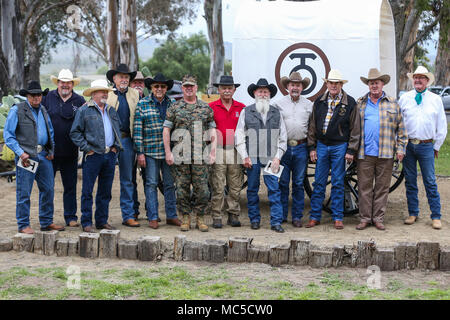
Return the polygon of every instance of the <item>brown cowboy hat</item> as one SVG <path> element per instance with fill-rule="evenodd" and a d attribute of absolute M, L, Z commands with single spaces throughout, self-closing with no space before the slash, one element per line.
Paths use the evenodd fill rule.
<path fill-rule="evenodd" d="M 292 72 L 289 77 L 282 77 L 281 81 L 281 85 L 287 90 L 287 87 L 290 81 L 291 82 L 302 83 L 303 90 L 304 89 L 305 89 L 309 86 L 310 82 L 310 79 L 308 78 L 304 78 L 303 80 L 299 72 Z"/>
<path fill-rule="evenodd" d="M 381 74 L 379 70 L 376 68 L 371 68 L 368 73 L 368 74 L 367 78 L 366 78 L 362 76 L 360 78 L 363 83 L 367 85 L 370 80 L 380 80 L 386 85 L 390 80 L 390 76 L 386 74 Z"/>

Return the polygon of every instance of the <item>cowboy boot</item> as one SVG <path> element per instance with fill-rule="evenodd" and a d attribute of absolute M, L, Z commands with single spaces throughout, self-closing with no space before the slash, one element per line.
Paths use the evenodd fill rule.
<path fill-rule="evenodd" d="M 197 220 L 196 227 L 197 228 L 201 231 L 203 232 L 207 232 L 208 231 L 208 227 L 204 222 L 204 217 L 202 216 L 197 216 Z"/>
<path fill-rule="evenodd" d="M 191 220 L 190 219 L 190 215 L 186 214 L 184 214 L 183 217 L 182 223 L 180 227 L 181 229 L 181 231 L 188 231 L 190 228 L 190 224 Z"/>

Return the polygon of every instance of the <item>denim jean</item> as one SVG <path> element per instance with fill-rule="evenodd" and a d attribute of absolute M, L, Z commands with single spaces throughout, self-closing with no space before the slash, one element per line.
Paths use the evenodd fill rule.
<path fill-rule="evenodd" d="M 265 166 L 258 161 L 257 163 L 253 163 L 251 168 L 247 168 L 247 179 L 248 185 L 247 189 L 248 211 L 248 215 L 251 223 L 260 223 L 261 218 L 260 213 L 258 192 L 260 184 L 260 176 L 261 170 L 263 170 Z M 278 177 L 271 175 L 263 175 L 264 182 L 268 190 L 268 196 L 270 207 L 270 222 L 271 226 L 281 225 L 283 218 L 283 211 L 281 203 L 281 192 L 279 186 Z"/>
<path fill-rule="evenodd" d="M 289 188 L 292 171 L 292 206 L 291 211 L 292 217 L 292 221 L 299 220 L 303 217 L 304 203 L 304 189 L 303 185 L 308 161 L 308 155 L 306 143 L 295 146 L 288 146 L 286 152 L 282 158 L 281 163 L 284 167 L 279 183 L 281 192 L 281 201 L 283 208 L 283 220 L 287 220 L 289 204 Z"/>
<path fill-rule="evenodd" d="M 133 140 L 129 137 L 121 138 L 121 142 L 124 149 L 119 152 L 118 158 L 119 162 L 120 184 L 120 204 L 122 215 L 123 223 L 130 219 L 134 219 L 135 208 L 134 207 L 134 195 L 136 188 L 136 174 L 133 175 L 133 170 L 135 162 L 135 154 Z"/>
<path fill-rule="evenodd" d="M 105 154 L 100 154 L 94 153 L 93 155 L 87 156 L 83 163 L 83 169 L 82 167 L 83 177 L 81 203 L 81 224 L 83 228 L 92 225 L 92 214 L 93 196 L 92 196 L 94 185 L 98 176 L 98 181 L 96 197 L 95 224 L 97 228 L 107 223 L 109 214 L 109 204 L 112 197 L 111 194 L 115 171 L 115 165 L 117 157 L 116 153 L 112 152 Z"/>
<path fill-rule="evenodd" d="M 147 216 L 149 221 L 158 219 L 158 183 L 160 179 L 160 172 L 162 171 L 163 179 L 164 194 L 166 218 L 171 219 L 177 218 L 175 191 L 174 180 L 171 173 L 171 170 L 164 159 L 156 159 L 146 156 L 145 184 L 146 206 L 148 209 Z"/>
<path fill-rule="evenodd" d="M 53 164 L 53 171 L 55 177 L 57 171 L 60 171 L 61 178 L 64 190 L 63 194 L 63 198 L 64 218 L 67 225 L 72 221 L 77 221 L 77 200 L 76 196 L 77 190 L 78 159 L 75 157 L 55 157 L 52 162 Z"/>
<path fill-rule="evenodd" d="M 43 151 L 35 158 L 30 156 L 30 159 L 39 162 L 36 173 L 30 172 L 22 168 L 16 166 L 16 217 L 19 231 L 29 226 L 30 224 L 29 218 L 30 214 L 30 198 L 34 180 L 36 180 L 39 191 L 39 220 L 41 228 L 44 228 L 53 223 L 54 206 L 53 202 L 54 196 L 54 179 L 52 163 L 51 161 L 45 158 L 47 152 Z M 15 160 L 17 166 L 18 157 Z"/>
<path fill-rule="evenodd" d="M 427 197 L 431 213 L 431 219 L 441 219 L 441 212 L 440 197 L 436 181 L 433 142 L 417 144 L 408 143 L 406 151 L 406 155 L 403 162 L 403 166 L 405 170 L 405 182 L 408 211 L 410 216 L 419 216 L 419 211 L 418 191 L 417 182 L 417 162 L 419 162 L 423 183 L 425 187 Z"/>
<path fill-rule="evenodd" d="M 345 156 L 348 144 L 349 143 L 343 143 L 338 145 L 328 146 L 318 141 L 317 146 L 317 161 L 315 171 L 314 189 L 311 198 L 311 204 L 310 219 L 313 220 L 320 221 L 321 219 L 322 208 L 325 195 L 329 171 L 331 170 L 331 201 L 332 219 L 335 221 L 343 221 L 344 197 Z"/>
<path fill-rule="evenodd" d="M 137 182 L 136 181 L 138 169 L 137 161 L 136 160 L 133 169 L 132 184 L 133 182 L 133 198 L 134 206 L 133 206 L 135 215 L 139 215 L 140 214 L 139 207 L 140 207 L 140 203 L 138 200 Z M 145 188 L 145 168 L 140 168 L 140 169 L 142 173 L 142 183 L 144 190 Z"/>

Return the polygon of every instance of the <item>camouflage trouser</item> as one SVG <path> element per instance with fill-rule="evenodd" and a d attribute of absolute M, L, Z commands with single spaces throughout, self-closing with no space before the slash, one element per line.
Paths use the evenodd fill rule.
<path fill-rule="evenodd" d="M 181 164 L 179 165 L 174 165 L 174 176 L 176 187 L 176 195 L 177 197 L 176 201 L 178 213 L 181 215 L 189 214 L 193 211 L 198 216 L 203 216 L 206 208 L 208 204 L 209 196 L 208 182 L 210 166 L 204 164 L 200 165 L 188 164 Z M 192 183 L 195 202 L 191 206 L 191 185 Z"/>

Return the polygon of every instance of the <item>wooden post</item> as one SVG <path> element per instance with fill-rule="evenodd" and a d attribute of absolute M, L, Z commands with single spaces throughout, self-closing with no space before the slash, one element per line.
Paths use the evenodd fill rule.
<path fill-rule="evenodd" d="M 54 230 L 52 231 L 47 231 L 43 233 L 44 245 L 44 255 L 50 256 L 51 255 L 55 254 L 55 251 L 56 243 L 59 233 L 59 231 Z"/>
<path fill-rule="evenodd" d="M 381 271 L 391 271 L 395 270 L 395 254 L 394 249 L 383 249 L 377 248 L 374 255 L 373 264 L 374 264 L 379 267 Z"/>
<path fill-rule="evenodd" d="M 79 254 L 79 249 L 78 251 L 79 243 L 78 239 L 69 239 L 68 242 L 68 256 L 78 256 Z"/>
<path fill-rule="evenodd" d="M 58 239 L 56 245 L 56 255 L 59 256 L 66 256 L 68 255 L 68 251 L 69 239 L 65 238 L 63 239 Z"/>
<path fill-rule="evenodd" d="M 138 258 L 138 243 L 135 241 L 118 240 L 118 258 L 120 259 L 137 260 Z"/>
<path fill-rule="evenodd" d="M 5 238 L 1 238 L 3 239 L 0 239 L 0 252 L 5 252 L 9 251 L 13 249 L 13 243 L 12 239 Z"/>
<path fill-rule="evenodd" d="M 309 252 L 310 244 L 311 241 L 308 239 L 292 239 L 290 243 L 289 264 L 298 265 L 307 265 L 308 263 Z"/>
<path fill-rule="evenodd" d="M 139 260 L 144 261 L 153 261 L 157 259 L 157 258 L 161 253 L 161 238 L 157 236 L 145 236 L 138 240 L 138 256 Z"/>
<path fill-rule="evenodd" d="M 33 252 L 34 242 L 34 235 L 32 234 L 17 233 L 13 238 L 13 250 L 16 251 L 22 251 Z"/>
<path fill-rule="evenodd" d="M 424 269 L 435 270 L 439 268 L 439 259 L 440 245 L 436 242 L 422 241 L 418 243 L 418 259 L 417 268 Z"/>
<path fill-rule="evenodd" d="M 442 248 L 440 252 L 440 270 L 443 271 L 450 271 L 450 249 L 448 248 Z"/>
<path fill-rule="evenodd" d="M 252 238 L 238 237 L 230 237 L 229 240 L 229 244 L 227 261 L 230 262 L 245 262 L 247 261 L 248 249 L 253 239 Z"/>
<path fill-rule="evenodd" d="M 203 260 L 203 252 L 204 244 L 200 242 L 190 241 L 186 241 L 183 251 L 183 260 L 186 261 L 199 261 Z"/>
<path fill-rule="evenodd" d="M 90 258 L 97 258 L 98 256 L 98 251 L 99 239 L 100 235 L 97 233 L 84 233 L 86 232 L 79 234 L 79 254 L 81 257 Z"/>
<path fill-rule="evenodd" d="M 100 231 L 99 252 L 99 257 L 102 258 L 116 258 L 117 256 L 117 249 L 118 243 L 120 236 L 120 230 L 110 230 L 104 229 Z"/>
<path fill-rule="evenodd" d="M 42 231 L 37 230 L 35 231 L 34 232 L 34 253 L 39 254 L 43 254 L 44 252 L 44 232 Z"/>
<path fill-rule="evenodd" d="M 397 244 L 394 248 L 395 264 L 395 270 L 410 269 L 415 269 L 417 265 L 417 244 L 408 242 L 402 242 Z"/>
<path fill-rule="evenodd" d="M 227 247 L 227 242 L 223 240 L 216 240 L 210 239 L 212 240 L 206 240 L 205 243 L 203 253 L 203 260 L 218 263 L 223 263 L 225 260 L 226 255 L 228 246 Z"/>
<path fill-rule="evenodd" d="M 371 265 L 373 264 L 373 257 L 376 247 L 376 245 L 374 241 L 370 241 L 360 240 L 357 243 L 356 253 L 357 255 L 356 262 L 356 266 L 358 267 L 362 267 L 366 268 Z"/>
<path fill-rule="evenodd" d="M 290 245 L 286 244 L 281 244 L 283 245 L 274 245 L 270 247 L 269 262 L 270 265 L 275 266 L 279 266 L 283 264 L 288 264 L 289 260 L 289 253 Z"/>
<path fill-rule="evenodd" d="M 332 251 L 318 250 L 310 250 L 309 253 L 309 266 L 313 267 L 314 268 L 327 268 L 332 266 L 332 261 L 333 253 Z"/>
<path fill-rule="evenodd" d="M 248 249 L 247 261 L 251 263 L 255 262 L 258 263 L 263 263 L 268 264 L 269 262 L 270 248 L 268 247 L 264 247 L 250 246 Z"/>
<path fill-rule="evenodd" d="M 177 261 L 182 261 L 183 257 L 183 249 L 186 242 L 186 236 L 184 235 L 176 235 L 174 241 L 174 260 Z"/>

